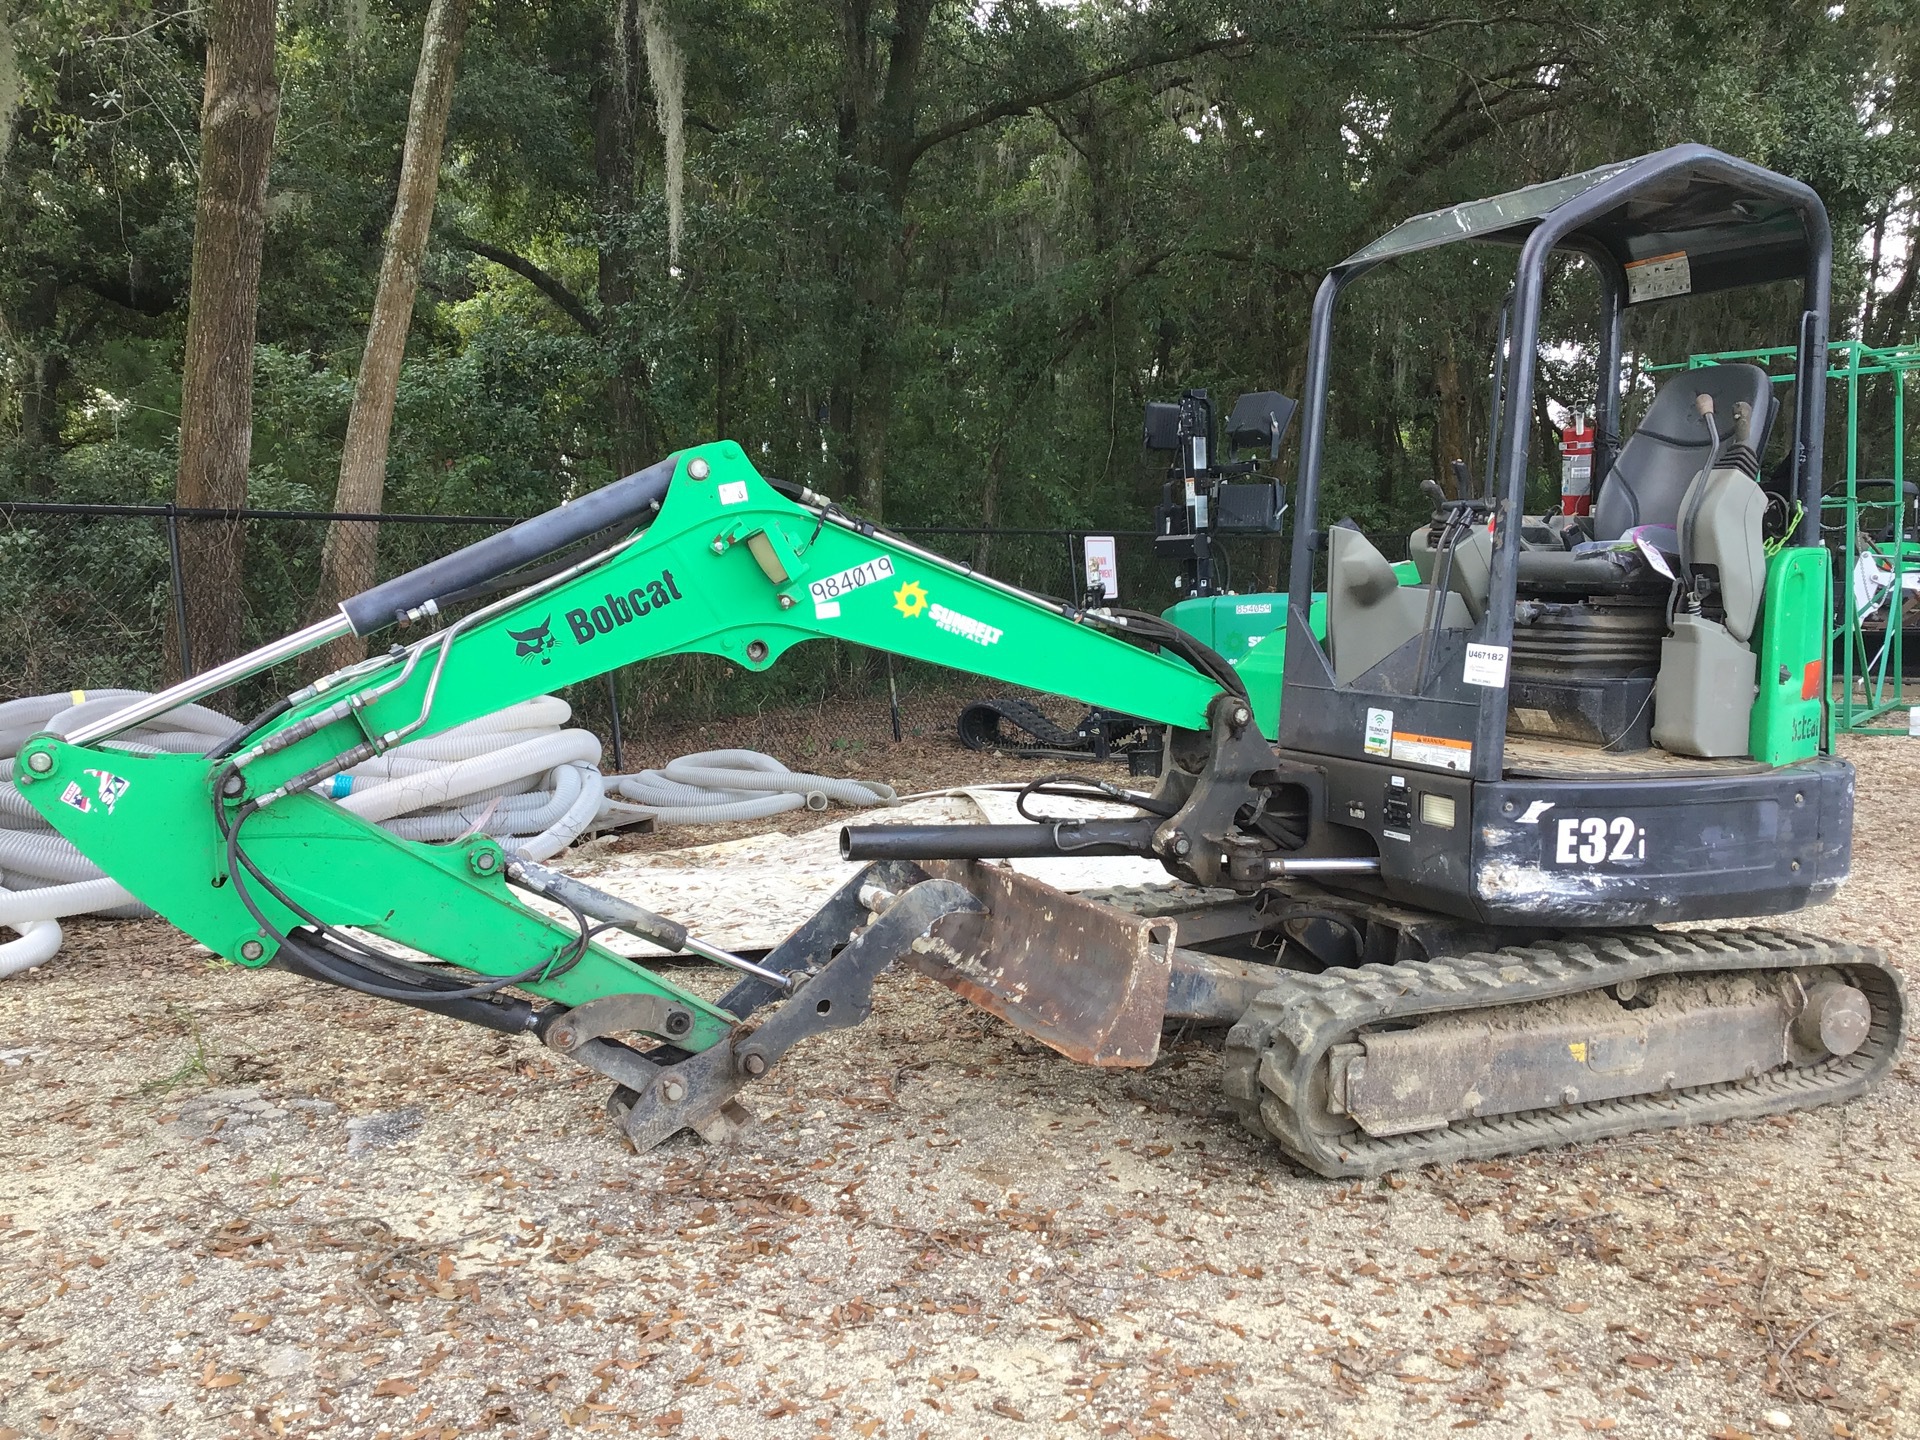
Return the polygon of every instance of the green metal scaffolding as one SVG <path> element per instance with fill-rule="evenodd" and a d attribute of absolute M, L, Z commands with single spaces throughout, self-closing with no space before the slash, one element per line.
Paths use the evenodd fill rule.
<path fill-rule="evenodd" d="M 1920 706 L 1913 706 L 1903 691 L 1906 600 L 1913 586 L 1915 612 L 1920 615 L 1920 547 L 1905 489 L 1906 392 L 1909 379 L 1920 372 L 1920 343 L 1876 347 L 1842 339 L 1829 344 L 1829 380 L 1845 386 L 1845 488 L 1822 495 L 1821 533 L 1834 553 L 1834 573 L 1842 594 L 1829 609 L 1831 722 L 1834 734 L 1920 735 Z M 1860 475 L 1862 382 L 1888 383 L 1891 387 L 1890 476 Z M 1796 352 L 1792 346 L 1695 354 L 1682 363 L 1646 367 L 1651 371 L 1689 370 L 1728 362 L 1762 366 L 1776 385 L 1791 383 Z M 1888 517 L 1884 538 L 1862 534 L 1862 513 Z M 1885 614 L 1878 647 L 1870 647 L 1868 625 L 1877 614 Z"/>

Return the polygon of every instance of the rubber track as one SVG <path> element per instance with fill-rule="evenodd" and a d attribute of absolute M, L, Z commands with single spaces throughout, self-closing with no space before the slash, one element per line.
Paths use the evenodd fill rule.
<path fill-rule="evenodd" d="M 1897 1058 L 1904 1017 L 1903 983 L 1878 949 L 1770 930 L 1607 933 L 1432 961 L 1288 976 L 1262 994 L 1226 1039 L 1223 1081 L 1228 1104 L 1250 1129 L 1272 1140 L 1302 1165 L 1330 1178 L 1367 1177 L 1427 1163 L 1477 1159 L 1652 1130 L 1763 1116 L 1849 1099 L 1872 1089 Z M 1312 1093 L 1311 1082 L 1329 1048 L 1372 1023 L 1542 1000 L 1657 976 L 1764 971 L 1834 966 L 1867 996 L 1873 1014 L 1868 1039 L 1855 1054 L 1692 1089 L 1454 1122 L 1444 1129 L 1377 1139 L 1358 1129 L 1335 1135 L 1315 1134 L 1292 1109 Z"/>
<path fill-rule="evenodd" d="M 956 722 L 960 739 L 968 749 L 997 751 L 1014 756 L 1084 756 L 1093 752 L 1093 742 L 1083 734 L 1063 728 L 1032 703 L 1016 698 L 976 701 L 964 708 Z M 999 727 L 1003 721 L 1027 731 L 1037 744 L 1004 734 Z M 1137 724 L 1123 728 L 1110 728 L 1110 745 L 1115 745 L 1141 726 Z M 1096 718 L 1103 712 L 1093 711 L 1086 718 L 1096 724 L 1124 719 L 1108 711 L 1111 721 Z"/>

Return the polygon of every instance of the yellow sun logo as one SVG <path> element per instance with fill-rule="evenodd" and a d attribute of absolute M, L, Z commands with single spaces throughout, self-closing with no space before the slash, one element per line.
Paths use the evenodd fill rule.
<path fill-rule="evenodd" d="M 927 608 L 928 600 L 926 592 L 918 582 L 907 580 L 893 595 L 895 608 L 905 617 L 912 618 L 921 614 Z"/>

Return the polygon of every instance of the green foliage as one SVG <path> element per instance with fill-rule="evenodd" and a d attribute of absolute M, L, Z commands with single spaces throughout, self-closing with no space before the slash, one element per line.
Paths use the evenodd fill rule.
<path fill-rule="evenodd" d="M 726 429 L 772 473 L 857 499 L 863 462 L 885 474 L 885 515 L 897 523 L 1140 526 L 1157 486 L 1136 440 L 1140 404 L 1186 386 L 1299 388 L 1312 287 L 1327 267 L 1406 214 L 1688 139 L 1705 140 L 1808 179 L 1829 202 L 1837 237 L 1836 332 L 1899 276 L 1870 274 L 1862 237 L 1911 228 L 1920 161 L 1910 5 L 1618 0 L 1519 11 L 1502 4 L 1080 2 L 931 7 L 835 5 L 819 0 L 674 0 L 657 11 L 687 56 L 686 232 L 679 267 L 668 266 L 660 137 L 632 0 L 559 0 L 547 6 L 481 6 L 465 49 L 438 215 L 402 381 L 389 466 L 390 509 L 531 514 L 616 474 L 621 387 L 652 444 L 681 445 Z M 0 175 L 0 496 L 147 500 L 168 494 L 192 228 L 203 37 L 192 9 L 123 0 L 53 0 L 12 24 L 20 103 Z M 415 0 L 336 4 L 282 6 L 279 121 L 260 316 L 252 496 L 262 506 L 327 507 L 395 178 L 423 7 Z M 1389 530 L 1411 524 L 1453 424 L 1478 467 L 1504 258 L 1495 254 L 1384 273 L 1355 292 L 1342 317 L 1327 508 Z M 1786 338 L 1791 305 L 1761 301 L 1676 319 L 1649 314 L 1630 338 L 1647 357 Z M 1540 384 L 1556 407 L 1583 399 L 1592 289 L 1576 270 L 1554 281 Z M 1540 494 L 1550 494 L 1551 452 L 1535 434 Z M 274 570 L 287 586 L 312 583 L 302 560 Z M 628 131 L 613 125 L 622 85 L 635 100 Z"/>

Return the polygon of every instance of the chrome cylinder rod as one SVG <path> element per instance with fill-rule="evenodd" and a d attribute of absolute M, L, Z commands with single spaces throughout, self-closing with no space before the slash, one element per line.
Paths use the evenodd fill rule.
<path fill-rule="evenodd" d="M 1381 868 L 1379 858 L 1341 857 L 1309 858 L 1268 858 L 1263 861 L 1268 876 L 1273 877 L 1350 874 L 1377 874 Z"/>
<path fill-rule="evenodd" d="M 742 957 L 709 945 L 690 934 L 683 943 L 684 951 L 768 983 L 782 990 L 792 991 L 798 978 L 759 965 Z"/>
<path fill-rule="evenodd" d="M 69 743 L 82 746 L 93 745 L 215 693 L 252 676 L 351 633 L 351 626 L 344 614 L 337 614 L 133 703 L 64 737 Z"/>

